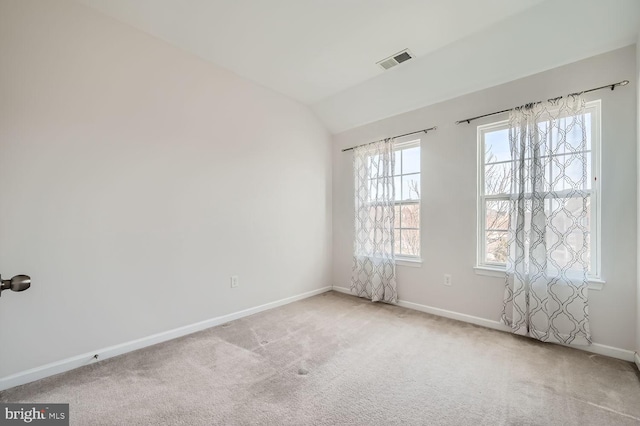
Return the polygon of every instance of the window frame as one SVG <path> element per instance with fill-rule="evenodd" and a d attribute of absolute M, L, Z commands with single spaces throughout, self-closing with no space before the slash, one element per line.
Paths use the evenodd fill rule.
<path fill-rule="evenodd" d="M 412 230 L 417 230 L 419 235 L 418 251 L 419 255 L 414 255 L 395 253 L 396 260 L 403 262 L 418 263 L 422 263 L 422 200 L 423 196 L 422 191 L 422 139 L 413 134 L 402 138 L 398 138 L 394 140 L 394 153 L 400 151 L 417 147 L 420 148 L 420 153 L 419 172 L 407 173 L 403 173 L 402 164 L 400 166 L 400 174 L 396 175 L 394 170 L 393 178 L 399 177 L 402 183 L 402 176 L 419 175 L 420 189 L 420 197 L 416 200 L 406 200 L 394 201 L 394 208 L 399 204 L 401 212 L 402 205 L 418 205 L 420 213 L 418 219 L 418 228 L 403 228 L 401 215 L 399 219 L 400 228 L 394 228 L 394 232 L 398 229 L 401 234 L 403 229 Z M 402 160 L 402 155 L 399 156 Z"/>
<path fill-rule="evenodd" d="M 601 106 L 601 100 L 587 101 L 584 109 L 591 112 L 591 184 L 590 195 L 592 204 L 590 222 L 590 269 L 588 277 L 590 282 L 603 284 L 604 282 L 601 278 L 601 154 L 601 125 L 602 121 Z M 504 273 L 507 264 L 495 262 L 487 262 L 485 258 L 486 252 L 486 200 L 509 200 L 510 193 L 485 195 L 485 143 L 484 134 L 491 132 L 508 128 L 508 119 L 477 126 L 477 190 L 476 216 L 477 220 L 476 227 L 476 272 L 482 275 L 495 275 L 490 272 Z"/>

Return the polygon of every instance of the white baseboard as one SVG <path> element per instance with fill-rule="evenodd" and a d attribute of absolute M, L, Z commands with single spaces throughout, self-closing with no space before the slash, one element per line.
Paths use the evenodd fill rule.
<path fill-rule="evenodd" d="M 0 391 L 41 379 L 129 352 L 190 334 L 231 321 L 264 311 L 329 291 L 333 287 L 324 287 L 322 288 L 240 311 L 159 333 L 124 343 L 100 349 L 14 374 L 0 379 Z M 98 354 L 98 359 L 93 357 Z"/>
<path fill-rule="evenodd" d="M 403 307 L 439 316 L 457 320 L 501 331 L 510 332 L 511 328 L 497 321 L 474 316 L 429 306 L 406 301 L 398 300 L 397 305 Z M 592 343 L 592 345 L 586 346 L 582 346 L 562 345 L 572 348 L 628 361 L 634 361 L 634 352 L 632 351 L 600 344 L 596 343 Z M 350 289 L 334 285 L 332 290 L 352 295 Z M 635 356 L 636 363 L 640 367 L 640 359 L 636 353 Z"/>
<path fill-rule="evenodd" d="M 635 363 L 638 369 L 640 370 L 640 353 L 636 352 L 634 357 Z"/>

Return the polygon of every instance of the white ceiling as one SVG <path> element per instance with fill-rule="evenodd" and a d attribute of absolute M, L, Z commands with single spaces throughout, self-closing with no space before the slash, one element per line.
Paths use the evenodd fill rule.
<path fill-rule="evenodd" d="M 634 42 L 640 22 L 640 0 L 296 0 L 77 0 L 260 84 L 285 94 L 311 107 L 332 132 L 338 132 L 402 112 L 547 69 Z M 417 58 L 385 72 L 375 62 L 408 47 Z"/>

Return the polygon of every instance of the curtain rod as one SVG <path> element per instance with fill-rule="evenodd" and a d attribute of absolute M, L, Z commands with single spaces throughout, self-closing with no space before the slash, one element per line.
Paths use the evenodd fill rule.
<path fill-rule="evenodd" d="M 461 120 L 455 122 L 456 125 L 466 122 L 468 124 L 472 121 L 482 118 L 503 113 L 508 112 L 513 110 L 514 108 L 504 110 L 490 113 L 469 118 Z M 616 86 L 625 86 L 630 82 L 627 80 L 623 80 L 623 81 L 583 91 L 582 93 L 586 93 L 595 91 L 607 88 L 614 90 Z M 538 104 L 543 101 L 538 101 L 533 104 Z M 549 99 L 550 102 L 553 99 Z"/>
<path fill-rule="evenodd" d="M 438 129 L 437 128 L 437 126 L 433 126 L 433 127 L 416 131 L 400 135 L 394 136 L 389 139 L 393 139 L 411 135 L 414 134 L 423 132 L 426 133 L 429 131 Z M 387 139 L 383 139 L 379 140 L 363 144 L 348 148 L 342 150 L 342 152 L 353 150 L 353 149 L 358 147 L 367 145 L 382 141 Z"/>

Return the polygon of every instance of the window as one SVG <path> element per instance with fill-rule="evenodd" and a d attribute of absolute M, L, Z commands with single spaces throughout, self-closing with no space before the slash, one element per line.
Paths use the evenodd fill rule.
<path fill-rule="evenodd" d="M 420 261 L 420 192 L 421 158 L 420 139 L 414 138 L 395 139 L 392 152 L 387 144 L 384 148 L 372 147 L 362 152 L 360 156 L 354 156 L 354 173 L 356 189 L 356 234 L 361 233 L 356 237 L 355 248 L 356 254 L 365 256 L 381 252 L 390 254 L 392 247 L 398 261 L 407 260 L 407 266 L 416 266 Z"/>
<path fill-rule="evenodd" d="M 394 226 L 395 246 L 395 256 L 416 259 L 420 257 L 420 209 L 421 187 L 420 173 L 421 169 L 420 140 L 413 140 L 395 143 L 395 165 L 393 174 L 395 190 L 395 222 Z"/>
<path fill-rule="evenodd" d="M 502 121 L 478 127 L 478 255 L 477 266 L 497 269 L 505 267 L 508 253 L 509 202 L 511 189 L 510 185 L 512 164 L 510 151 L 508 121 Z M 587 102 L 584 119 L 587 131 L 587 148 L 585 152 L 589 166 L 586 190 L 590 193 L 587 217 L 590 231 L 587 240 L 589 256 L 589 275 L 593 278 L 599 277 L 600 270 L 599 259 L 599 239 L 600 183 L 598 179 L 600 158 L 600 101 Z M 552 131 L 550 143 L 550 157 L 554 159 L 546 169 L 548 182 L 553 182 L 548 190 L 551 195 L 566 197 L 568 187 L 563 179 L 570 179 L 582 170 L 573 170 L 572 164 L 563 161 L 567 148 L 559 145 L 554 147 L 554 135 Z M 559 259 L 565 258 L 569 259 L 571 255 L 565 246 L 561 245 L 553 253 L 554 258 Z M 571 245 L 582 245 L 582 237 L 571 235 L 566 241 Z M 570 225 L 559 220 L 554 226 L 566 227 Z M 553 197 L 549 197 L 548 203 L 553 203 Z"/>

